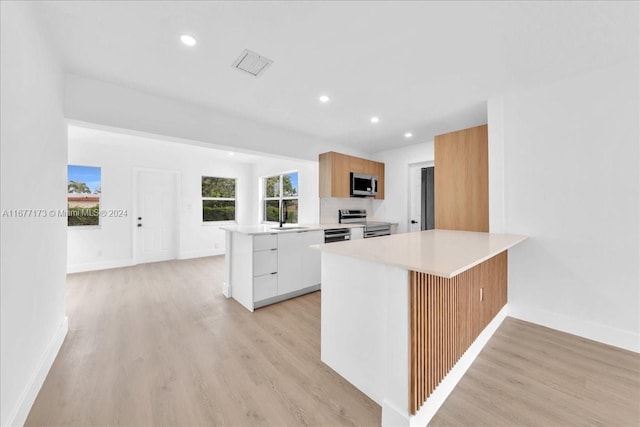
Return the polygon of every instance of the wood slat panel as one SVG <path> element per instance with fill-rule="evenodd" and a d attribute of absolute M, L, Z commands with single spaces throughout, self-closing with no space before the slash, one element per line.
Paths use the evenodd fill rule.
<path fill-rule="evenodd" d="M 410 351 L 409 412 L 414 415 L 446 375 L 478 336 L 507 302 L 507 252 L 505 251 L 451 279 L 411 271 L 410 278 Z"/>

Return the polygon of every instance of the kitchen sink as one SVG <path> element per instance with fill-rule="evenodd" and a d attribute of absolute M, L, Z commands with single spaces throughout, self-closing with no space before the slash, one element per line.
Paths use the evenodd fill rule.
<path fill-rule="evenodd" d="M 310 228 L 308 227 L 293 226 L 291 227 L 285 226 L 283 227 L 273 227 L 270 229 L 275 230 L 285 231 L 288 230 L 302 230 Z"/>

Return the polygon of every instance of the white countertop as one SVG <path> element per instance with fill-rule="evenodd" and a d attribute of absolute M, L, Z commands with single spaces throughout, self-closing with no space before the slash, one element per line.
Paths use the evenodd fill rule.
<path fill-rule="evenodd" d="M 282 228 L 278 228 L 278 225 L 262 224 L 258 224 L 256 225 L 229 225 L 221 226 L 220 229 L 227 231 L 236 232 L 250 235 L 269 234 L 295 232 L 315 231 L 336 228 L 347 228 L 364 227 L 360 224 L 318 224 L 291 226 L 286 225 Z"/>
<path fill-rule="evenodd" d="M 506 234 L 444 230 L 430 230 L 418 232 L 404 233 L 380 237 L 348 241 L 312 246 L 324 252 L 346 256 L 394 266 L 447 278 L 453 277 L 513 246 L 525 240 L 526 236 Z"/>

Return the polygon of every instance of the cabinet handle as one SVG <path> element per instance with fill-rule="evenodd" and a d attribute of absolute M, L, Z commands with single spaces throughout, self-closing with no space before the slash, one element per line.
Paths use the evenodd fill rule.
<path fill-rule="evenodd" d="M 276 272 L 273 272 L 269 274 L 274 275 L 278 273 Z"/>
<path fill-rule="evenodd" d="M 275 248 L 273 248 L 269 250 L 273 251 L 277 251 L 279 249 Z"/>

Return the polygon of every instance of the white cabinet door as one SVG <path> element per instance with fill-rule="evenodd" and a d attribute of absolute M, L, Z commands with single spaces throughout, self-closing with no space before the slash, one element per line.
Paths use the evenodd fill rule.
<path fill-rule="evenodd" d="M 278 250 L 265 250 L 267 251 L 254 252 L 253 256 L 254 260 L 253 265 L 253 276 L 259 276 L 276 272 L 278 271 Z"/>
<path fill-rule="evenodd" d="M 351 230 L 351 240 L 362 239 L 363 237 L 363 231 L 364 231 L 363 227 L 352 227 Z"/>
<path fill-rule="evenodd" d="M 278 235 L 278 295 L 283 295 L 298 290 L 302 289 L 302 267 L 301 236 L 303 233 L 295 233 L 283 233 Z"/>
<path fill-rule="evenodd" d="M 321 255 L 320 251 L 309 247 L 311 245 L 320 244 L 324 243 L 324 231 L 310 231 L 308 232 L 300 233 L 302 246 L 301 250 L 302 254 L 302 286 L 303 288 L 320 284 L 321 278 Z"/>
<path fill-rule="evenodd" d="M 278 274 L 268 274 L 261 276 L 253 278 L 253 288 L 254 302 L 258 302 L 263 300 L 277 296 L 278 280 Z"/>
<path fill-rule="evenodd" d="M 253 237 L 253 251 L 260 251 L 272 249 L 277 249 L 277 236 L 274 234 L 268 234 L 266 235 L 257 235 Z"/>

